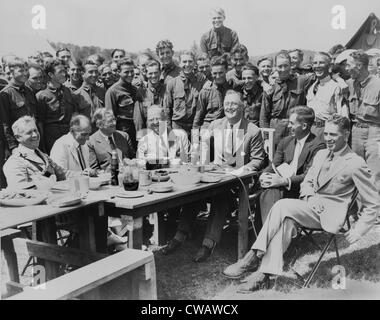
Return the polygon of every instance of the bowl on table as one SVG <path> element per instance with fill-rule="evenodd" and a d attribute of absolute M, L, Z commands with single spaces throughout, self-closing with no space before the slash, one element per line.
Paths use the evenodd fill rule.
<path fill-rule="evenodd" d="M 197 173 L 186 174 L 182 173 L 173 173 L 175 174 L 171 174 L 171 180 L 172 180 L 174 184 L 179 185 L 187 186 L 188 185 L 194 185 L 200 182 L 201 180 L 201 174 Z"/>

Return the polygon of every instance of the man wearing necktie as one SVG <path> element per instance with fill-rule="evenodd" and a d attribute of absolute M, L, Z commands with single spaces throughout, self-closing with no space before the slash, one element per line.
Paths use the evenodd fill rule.
<path fill-rule="evenodd" d="M 345 235 L 349 243 L 353 244 L 368 232 L 374 224 L 380 207 L 380 202 L 377 191 L 374 185 L 370 183 L 371 174 L 364 160 L 351 150 L 347 144 L 350 133 L 350 123 L 348 118 L 335 114 L 326 121 L 324 136 L 327 149 L 318 151 L 314 158 L 313 163 L 307 173 L 301 186 L 299 199 L 281 199 L 274 204 L 255 242 L 243 259 L 225 269 L 223 273 L 227 276 L 236 278 L 240 277 L 248 271 L 258 270 L 240 287 L 239 292 L 248 292 L 259 290 L 264 284 L 268 287 L 274 286 L 273 278 L 282 274 L 283 262 L 283 256 L 296 232 L 296 222 L 308 228 L 321 228 L 330 233 L 337 234 L 344 224 L 347 211 L 353 193 L 357 188 L 361 204 L 361 213 L 357 222 Z"/>
<path fill-rule="evenodd" d="M 53 160 L 64 169 L 81 172 L 86 171 L 95 174 L 94 170 L 90 170 L 89 159 L 89 149 L 86 143 L 88 141 L 91 134 L 91 124 L 89 119 L 83 115 L 75 115 L 70 122 L 70 131 L 65 135 L 58 139 L 53 146 L 50 155 Z"/>
<path fill-rule="evenodd" d="M 316 153 L 320 150 L 325 148 L 325 144 L 323 140 L 318 139 L 311 131 L 315 116 L 313 109 L 305 106 L 296 106 L 290 112 L 289 123 L 288 127 L 290 132 L 290 136 L 283 138 L 280 142 L 276 150 L 272 163 L 265 168 L 260 178 L 261 187 L 263 191 L 260 195 L 261 222 L 264 223 L 270 210 L 275 202 L 283 198 L 293 198 L 297 199 L 299 196 L 300 186 L 311 164 Z M 275 172 L 276 168 L 284 164 L 288 166 L 292 172 L 289 176 L 282 176 Z"/>

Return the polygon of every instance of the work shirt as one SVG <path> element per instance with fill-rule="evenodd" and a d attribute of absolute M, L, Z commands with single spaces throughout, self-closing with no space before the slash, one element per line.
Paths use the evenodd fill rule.
<path fill-rule="evenodd" d="M 2 127 L 4 134 L 6 147 L 11 150 L 17 147 L 18 143 L 14 136 L 11 128 L 14 122 L 21 117 L 28 115 L 34 117 L 36 116 L 37 106 L 37 102 L 35 97 L 33 93 L 30 89 L 25 86 L 17 86 L 11 83 L 9 83 L 0 93 L 0 115 Z"/>
<path fill-rule="evenodd" d="M 226 53 L 230 53 L 239 43 L 238 36 L 236 32 L 224 26 L 217 29 L 212 28 L 208 31 L 202 35 L 200 42 L 200 47 L 201 51 L 207 54 L 209 58 L 216 56 L 220 56 Z"/>
<path fill-rule="evenodd" d="M 75 84 L 68 79 L 64 84 L 64 86 L 65 86 L 71 90 L 73 92 L 74 92 L 80 88 L 82 84 L 83 81 L 79 81 L 77 82 L 79 83 Z"/>
<path fill-rule="evenodd" d="M 218 86 L 215 82 L 207 81 L 200 92 L 197 107 L 196 113 L 194 118 L 193 127 L 196 128 L 200 128 L 205 122 L 210 123 L 215 120 L 224 117 L 224 109 L 223 105 L 226 92 L 231 89 L 231 85 L 226 82 L 222 85 Z"/>
<path fill-rule="evenodd" d="M 130 83 L 126 83 L 120 79 L 107 90 L 105 97 L 105 105 L 106 109 L 112 111 L 117 120 L 133 120 L 135 103 L 139 99 L 137 89 Z"/>
<path fill-rule="evenodd" d="M 147 115 L 147 111 L 150 106 L 155 105 L 164 106 L 164 98 L 166 90 L 166 85 L 160 82 L 154 87 L 149 81 L 146 86 L 142 87 L 138 90 L 141 100 L 136 102 L 135 113 L 134 117 L 136 129 L 137 131 L 146 128 Z"/>
<path fill-rule="evenodd" d="M 358 121 L 370 124 L 380 125 L 380 79 L 374 75 L 369 75 L 363 82 L 354 81 L 351 79 L 347 81 L 349 88 L 350 95 L 349 96 L 350 113 L 354 115 Z"/>
<path fill-rule="evenodd" d="M 307 106 L 313 109 L 315 114 L 316 119 L 319 119 L 325 121 L 333 114 L 336 113 L 341 114 L 347 117 L 350 115 L 346 114 L 342 114 L 342 100 L 343 98 L 341 89 L 338 83 L 329 76 L 324 78 L 313 83 L 307 92 L 306 98 L 307 102 Z"/>
<path fill-rule="evenodd" d="M 173 121 L 189 124 L 193 124 L 194 117 L 196 112 L 199 93 L 206 81 L 205 75 L 197 73 L 197 75 L 191 74 L 188 78 L 182 71 L 180 75 L 168 82 L 166 91 L 164 104 L 169 123 Z"/>
<path fill-rule="evenodd" d="M 234 68 L 227 72 L 226 77 L 227 80 L 234 90 L 241 91 L 244 85 L 244 81 L 242 79 L 242 73 L 238 74 L 238 72 Z"/>
<path fill-rule="evenodd" d="M 292 107 L 306 104 L 306 92 L 312 80 L 312 77 L 306 76 L 299 76 L 291 75 L 287 80 L 276 82 L 273 87 L 273 92 L 268 94 L 264 91 L 263 96 L 263 100 L 260 115 L 260 127 L 268 129 L 271 119 L 289 119 L 289 111 Z"/>
<path fill-rule="evenodd" d="M 77 105 L 73 93 L 67 87 L 62 85 L 58 88 L 54 88 L 48 85 L 46 89 L 38 92 L 36 96 L 38 105 L 37 112 L 37 120 L 45 126 L 52 125 L 60 125 L 69 127 L 70 122 L 73 114 L 77 111 Z"/>
<path fill-rule="evenodd" d="M 263 90 L 260 83 L 256 82 L 250 90 L 247 90 L 244 86 L 242 91 L 244 104 L 244 110 L 245 118 L 254 124 L 258 126 L 259 126 L 260 115 L 263 95 Z"/>
<path fill-rule="evenodd" d="M 87 84 L 83 83 L 79 89 L 74 92 L 74 96 L 76 100 L 78 107 L 78 113 L 86 116 L 91 119 L 96 110 L 105 107 L 104 103 L 105 97 L 105 90 L 97 85 L 93 87 Z"/>
<path fill-rule="evenodd" d="M 173 62 L 170 64 L 166 65 L 162 65 L 161 70 L 160 80 L 164 83 L 167 84 L 171 79 L 175 78 L 180 75 L 182 69 Z"/>

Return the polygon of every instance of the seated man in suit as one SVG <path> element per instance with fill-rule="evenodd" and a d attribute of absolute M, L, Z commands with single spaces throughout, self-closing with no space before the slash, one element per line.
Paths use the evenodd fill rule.
<path fill-rule="evenodd" d="M 264 223 L 269 212 L 275 202 L 283 198 L 298 198 L 300 186 L 312 162 L 313 158 L 317 151 L 325 148 L 324 142 L 317 138 L 314 134 L 310 132 L 315 117 L 313 109 L 305 106 L 297 106 L 290 109 L 290 114 L 288 127 L 291 135 L 282 139 L 277 148 L 272 163 L 265 169 L 260 178 L 261 187 L 263 191 L 260 196 L 261 221 Z M 282 168 L 287 169 L 280 173 Z"/>
<path fill-rule="evenodd" d="M 89 119 L 83 115 L 74 115 L 70 122 L 70 131 L 55 142 L 51 151 L 50 155 L 54 162 L 55 162 L 66 170 L 81 171 L 79 172 L 85 171 L 89 172 L 89 149 L 86 143 L 88 141 L 91 134 L 91 124 Z"/>
<path fill-rule="evenodd" d="M 47 155 L 39 150 L 38 148 L 40 141 L 40 135 L 34 119 L 30 116 L 23 116 L 14 122 L 12 126 L 13 133 L 19 144 L 17 148 L 13 151 L 11 156 L 4 165 L 3 170 L 9 187 L 14 188 L 19 188 L 37 180 L 50 178 L 54 176 L 58 181 L 63 180 L 75 175 L 74 173 L 63 168 L 58 165 Z"/>
<path fill-rule="evenodd" d="M 128 134 L 124 132 L 116 130 L 116 119 L 112 112 L 104 108 L 102 108 L 95 111 L 93 118 L 93 122 L 100 129 L 90 136 L 88 143 L 89 151 L 89 163 L 91 168 L 106 170 L 110 165 L 112 150 L 117 150 L 120 161 L 124 158 L 129 158 L 131 159 L 135 157 L 135 151 L 133 147 L 132 142 Z"/>
<path fill-rule="evenodd" d="M 138 144 L 137 158 L 149 160 L 150 159 L 160 159 L 165 158 L 172 159 L 177 158 L 181 159 L 184 163 L 188 162 L 189 144 L 187 134 L 184 130 L 176 129 L 169 130 L 167 126 L 166 117 L 164 110 L 160 105 L 152 105 L 147 112 L 147 129 L 140 130 L 146 133 L 140 140 Z"/>
<path fill-rule="evenodd" d="M 360 239 L 375 223 L 380 204 L 376 188 L 371 183 L 371 174 L 364 160 L 351 150 L 347 143 L 350 133 L 350 123 L 348 118 L 335 114 L 326 121 L 324 136 L 327 149 L 318 151 L 314 158 L 312 166 L 308 171 L 301 186 L 299 199 L 282 199 L 276 202 L 272 208 L 258 236 L 251 249 L 245 256 L 236 263 L 226 268 L 223 274 L 229 277 L 237 278 L 243 275 L 248 270 L 255 271 L 261 259 L 260 269 L 248 278 L 239 291 L 246 292 L 257 290 L 263 286 L 270 287 L 273 283 L 271 277 L 281 275 L 283 266 L 283 254 L 287 249 L 292 239 L 296 234 L 295 222 L 309 228 L 321 228 L 330 233 L 338 233 L 344 223 L 348 205 L 356 188 L 362 205 L 360 217 L 354 226 L 345 235 L 350 244 Z"/>
<path fill-rule="evenodd" d="M 205 141 L 201 143 L 202 148 L 201 153 L 201 162 L 207 162 L 209 158 L 209 149 L 213 147 L 215 158 L 214 163 L 234 169 L 240 168 L 250 171 L 258 171 L 263 167 L 265 156 L 261 132 L 259 128 L 244 118 L 244 103 L 241 93 L 232 90 L 228 90 L 225 97 L 224 104 L 224 109 L 225 117 L 212 122 L 207 130 L 203 130 L 201 134 Z M 215 245 L 219 242 L 227 214 L 231 208 L 231 196 L 227 188 L 225 193 L 214 196 L 211 200 L 211 206 L 207 229 L 202 245 L 194 259 L 195 262 L 201 262 L 206 260 L 210 256 Z M 200 204 L 191 204 L 185 206 L 178 226 L 176 235 L 168 244 L 163 253 L 171 253 L 183 243 L 191 229 L 191 223 L 195 218 L 196 211 L 190 209 Z"/>

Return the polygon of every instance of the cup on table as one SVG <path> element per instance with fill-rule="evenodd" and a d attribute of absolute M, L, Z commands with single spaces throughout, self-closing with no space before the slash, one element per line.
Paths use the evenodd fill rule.
<path fill-rule="evenodd" d="M 151 185 L 152 181 L 152 176 L 151 171 L 145 170 L 140 170 L 139 173 L 139 184 L 142 186 L 147 186 Z"/>
<path fill-rule="evenodd" d="M 74 192 L 79 193 L 83 196 L 87 194 L 89 191 L 89 177 L 87 176 L 77 176 L 79 177 L 75 177 L 72 181 L 73 187 Z"/>

